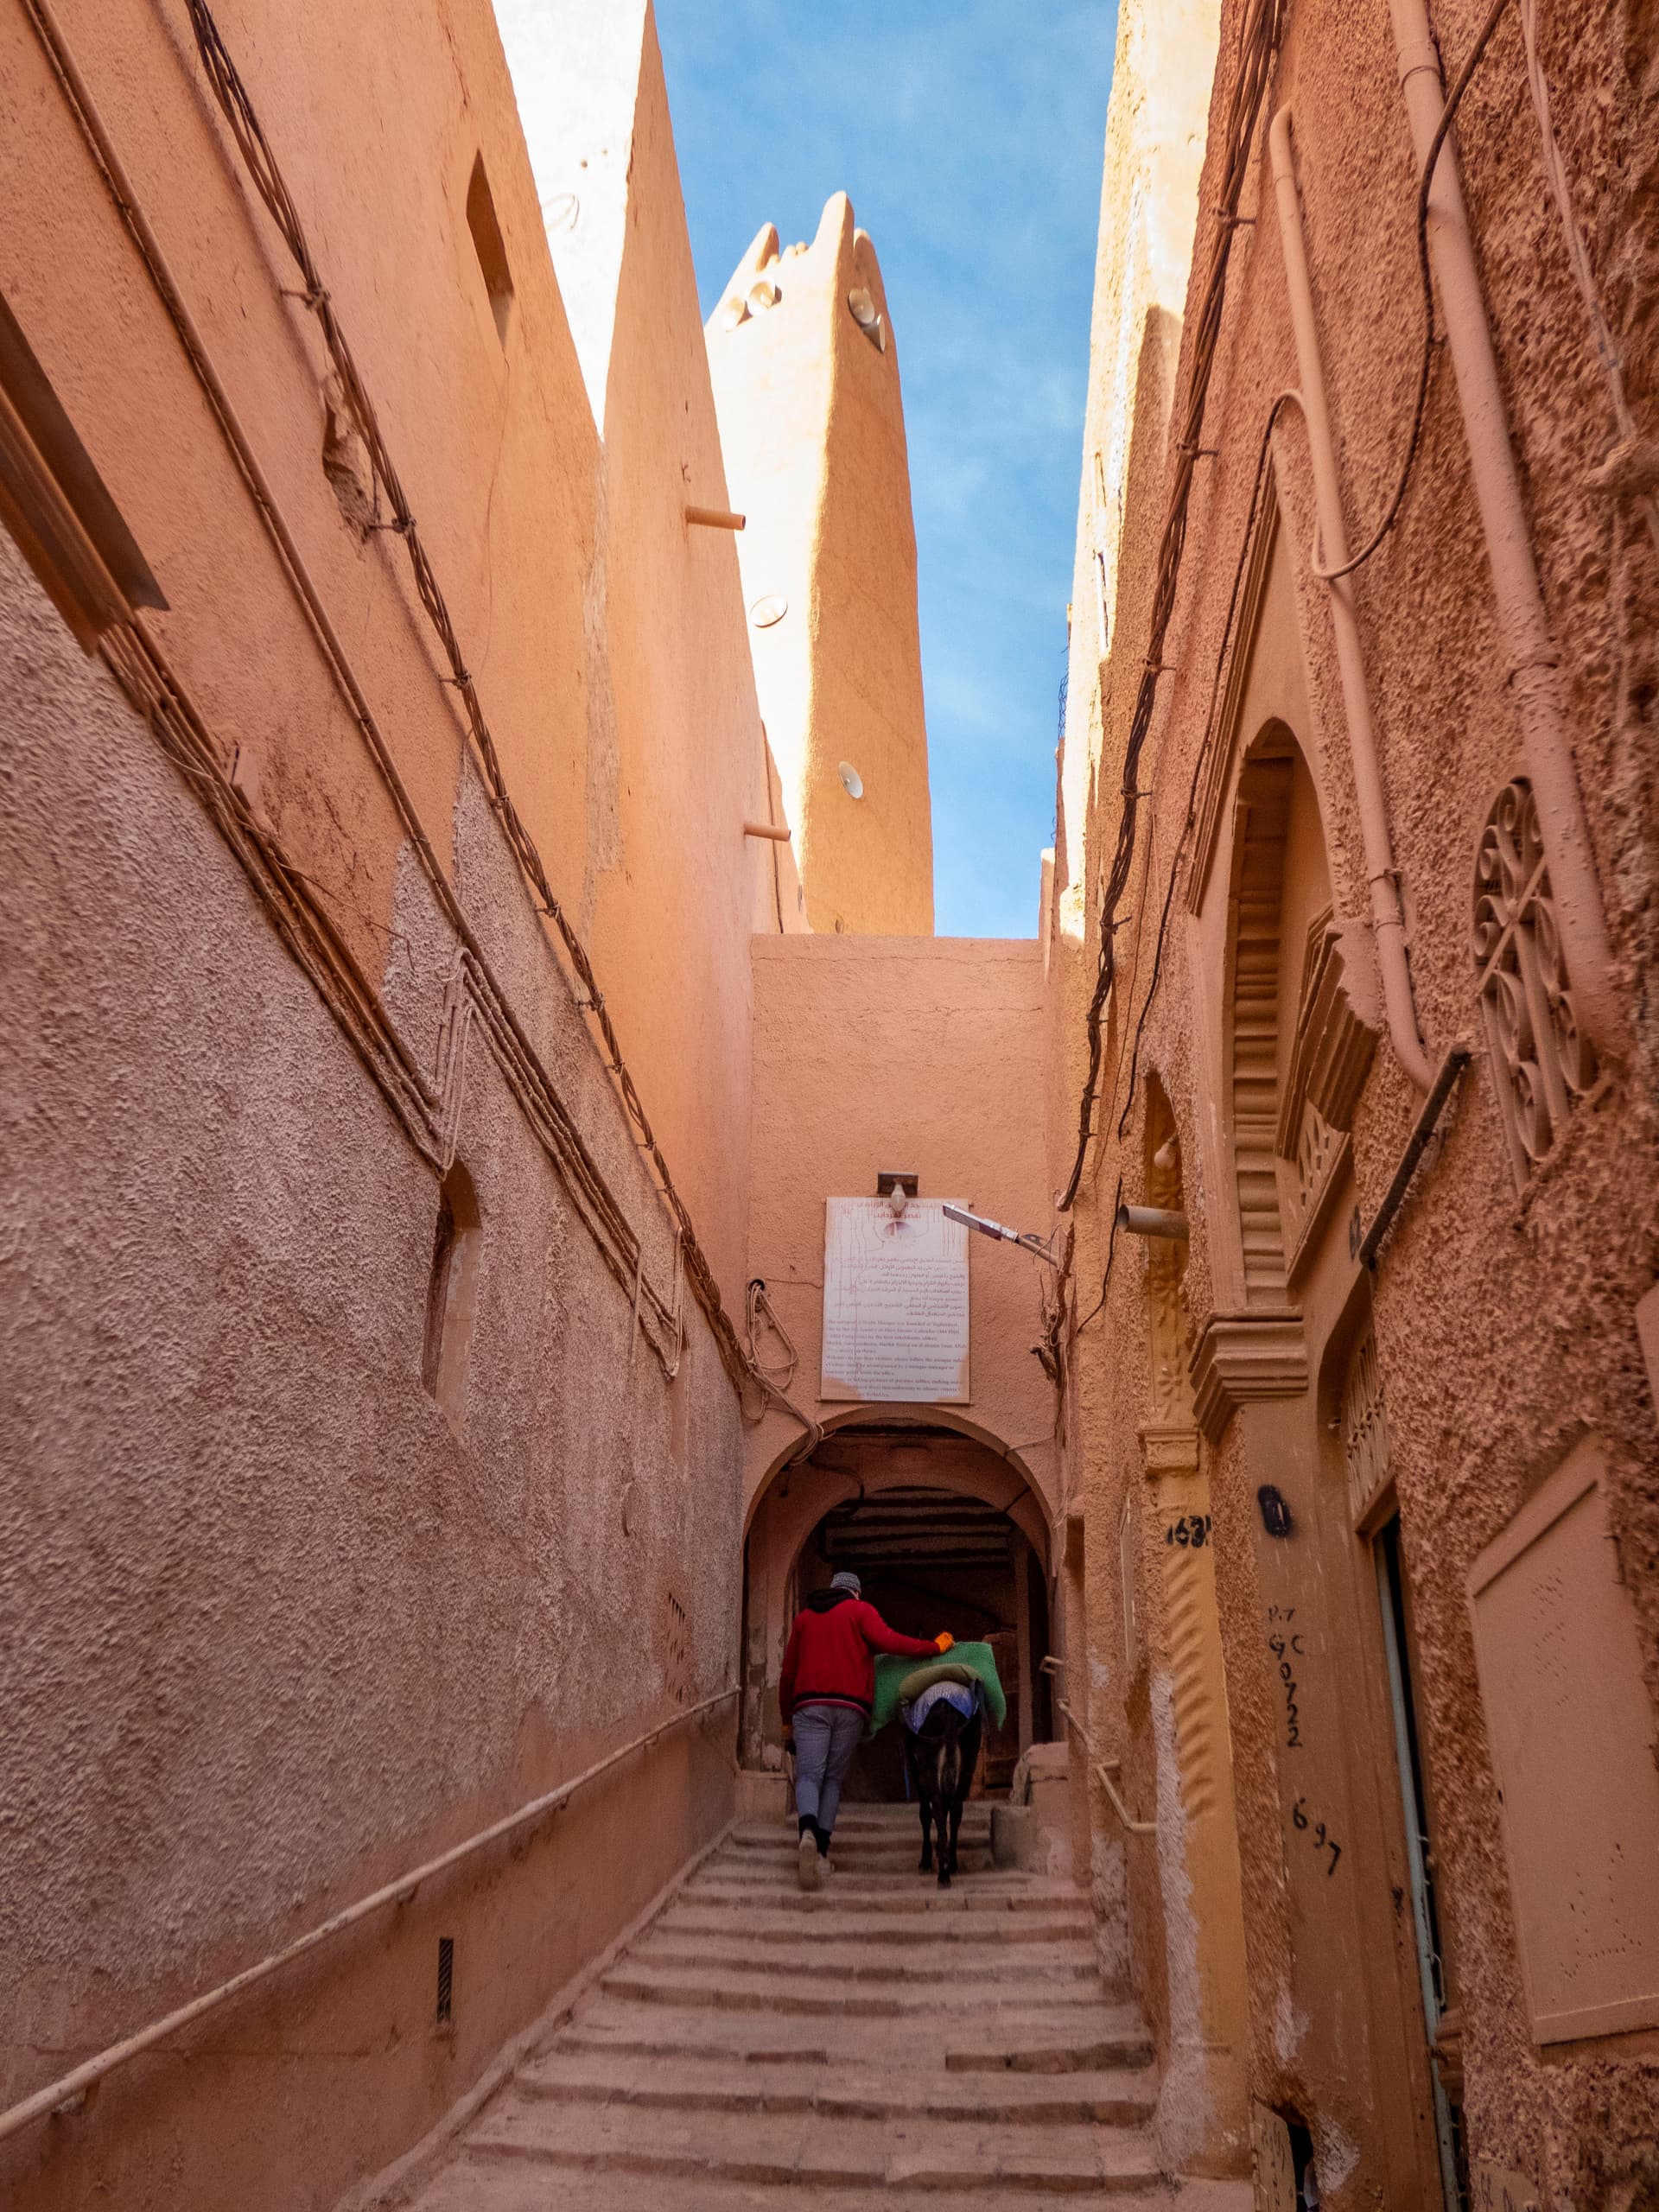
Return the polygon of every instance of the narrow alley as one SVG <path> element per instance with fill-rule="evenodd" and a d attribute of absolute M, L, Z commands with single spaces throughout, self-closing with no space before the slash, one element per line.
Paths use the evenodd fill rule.
<path fill-rule="evenodd" d="M 1109 2201 L 1128 2212 L 1659 2212 L 1659 0 L 955 0 L 948 9 L 696 0 L 0 0 L 0 2205 L 8 2212 L 836 2212 Z M 919 1803 L 963 1821 L 960 1867 L 919 1866 Z"/>

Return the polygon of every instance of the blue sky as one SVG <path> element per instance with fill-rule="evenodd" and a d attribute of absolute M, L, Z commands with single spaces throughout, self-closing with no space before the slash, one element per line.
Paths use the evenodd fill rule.
<path fill-rule="evenodd" d="M 901 364 L 918 550 L 920 612 L 933 804 L 938 931 L 944 934 L 1030 936 L 1035 931 L 1039 851 L 1052 841 L 1057 720 L 1076 515 L 1101 162 L 1116 22 L 1115 0 L 1052 0 L 1041 10 L 987 0 L 656 0 L 675 135 L 705 316 L 762 221 L 775 221 L 785 241 L 813 236 L 824 200 L 845 188 L 880 258 Z"/>

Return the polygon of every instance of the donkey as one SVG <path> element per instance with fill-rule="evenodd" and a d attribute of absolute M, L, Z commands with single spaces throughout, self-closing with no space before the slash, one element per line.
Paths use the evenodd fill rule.
<path fill-rule="evenodd" d="M 957 1841 L 963 1808 L 970 1790 L 980 1752 L 982 1730 L 980 1701 L 976 1696 L 972 1716 L 966 1716 L 954 1705 L 940 1698 L 927 1713 L 918 1731 L 903 1730 L 906 1767 L 917 1795 L 923 1839 L 919 1871 L 931 1871 L 934 1863 L 934 1835 L 937 1832 L 938 1885 L 946 1889 L 957 1870 Z"/>

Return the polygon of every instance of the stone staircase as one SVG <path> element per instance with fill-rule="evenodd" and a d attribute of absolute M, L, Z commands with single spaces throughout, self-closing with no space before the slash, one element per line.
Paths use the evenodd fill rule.
<path fill-rule="evenodd" d="M 991 1868 L 988 1806 L 972 1805 L 963 1821 L 962 1873 L 948 1892 L 915 1871 L 920 1831 L 909 1808 L 847 1807 L 836 1830 L 836 1871 L 816 1895 L 797 1888 L 793 1831 L 770 1821 L 740 1825 L 564 2022 L 483 2107 L 412 2199 L 419 2212 L 701 2212 L 739 2206 L 769 2212 L 938 2206 L 948 2190 L 979 2212 L 1032 2212 L 1086 2195 L 1109 2195 L 1120 2212 L 1249 2212 L 1248 2187 L 1165 2181 L 1147 2127 L 1157 2088 L 1139 2015 L 1101 1993 L 1084 1897 L 1070 1885 Z"/>

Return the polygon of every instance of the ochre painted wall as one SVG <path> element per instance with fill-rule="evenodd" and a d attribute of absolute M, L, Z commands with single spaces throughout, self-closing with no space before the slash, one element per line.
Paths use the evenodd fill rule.
<path fill-rule="evenodd" d="M 739 1397 L 690 1292 L 677 1376 L 631 1335 L 631 1304 L 477 1022 L 454 1129 L 482 1217 L 465 1389 L 447 1415 L 421 1382 L 437 1181 L 289 953 L 197 798 L 98 659 L 83 658 L 7 537 L 0 540 L 7 1213 L 0 1614 L 13 1624 L 1 1770 L 0 1960 L 16 2026 L 0 2075 L 6 2103 L 735 1678 L 743 1442 Z M 215 15 L 287 179 L 442 587 L 518 814 L 591 951 L 632 1071 L 726 1296 L 741 1317 L 747 1211 L 752 930 L 776 926 L 771 856 L 741 832 L 766 807 L 767 772 L 734 552 L 684 528 L 685 498 L 723 499 L 713 405 L 653 32 L 642 14 L 627 116 L 633 156 L 603 444 L 565 321 L 503 54 L 489 8 L 220 0 Z M 40 2127 L 0 2151 L 0 2196 L 17 2206 L 320 2207 L 410 2145 L 730 1815 L 730 1708 L 621 1770 L 516 1853 L 496 1848 L 108 2087 L 78 2120 Z M 456 938 L 23 11 L 0 22 L 0 286 L 168 599 L 147 622 L 236 785 L 304 880 L 435 1091 Z M 326 448 L 326 360 L 291 267 L 212 104 L 181 6 L 65 0 L 54 11 L 357 676 L 452 897 L 665 1300 L 675 1293 L 675 1238 L 563 961 L 501 836 L 395 532 L 365 530 L 361 448 Z M 465 213 L 481 153 L 513 286 L 501 334 Z M 454 2034 L 433 2035 L 437 1936 L 455 1942 Z"/>
<path fill-rule="evenodd" d="M 923 1198 L 957 1198 L 1012 1226 L 1046 1225 L 1052 1211 L 1042 1174 L 1036 1070 L 1040 1036 L 1041 960 L 1035 941 L 940 938 L 756 938 L 753 1181 L 748 1273 L 761 1277 L 800 1353 L 796 1402 L 822 1420 L 849 1410 L 817 1404 L 826 1197 L 874 1195 L 879 1169 L 914 1170 Z M 1040 1332 L 1041 1260 L 975 1235 L 969 1248 L 971 1402 L 947 1414 L 1019 1456 L 1053 1512 L 1054 1394 L 1031 1349 Z M 747 1497 L 753 1503 L 785 1445 L 799 1440 L 800 1427 L 775 1408 L 749 1437 Z"/>
<path fill-rule="evenodd" d="M 707 344 L 734 505 L 747 518 L 737 543 L 762 709 L 779 767 L 809 925 L 814 931 L 915 934 L 932 930 L 932 845 L 917 603 L 916 556 L 897 347 L 874 248 L 842 193 L 828 200 L 814 241 L 779 249 L 775 228 L 762 228 L 708 324 Z"/>

